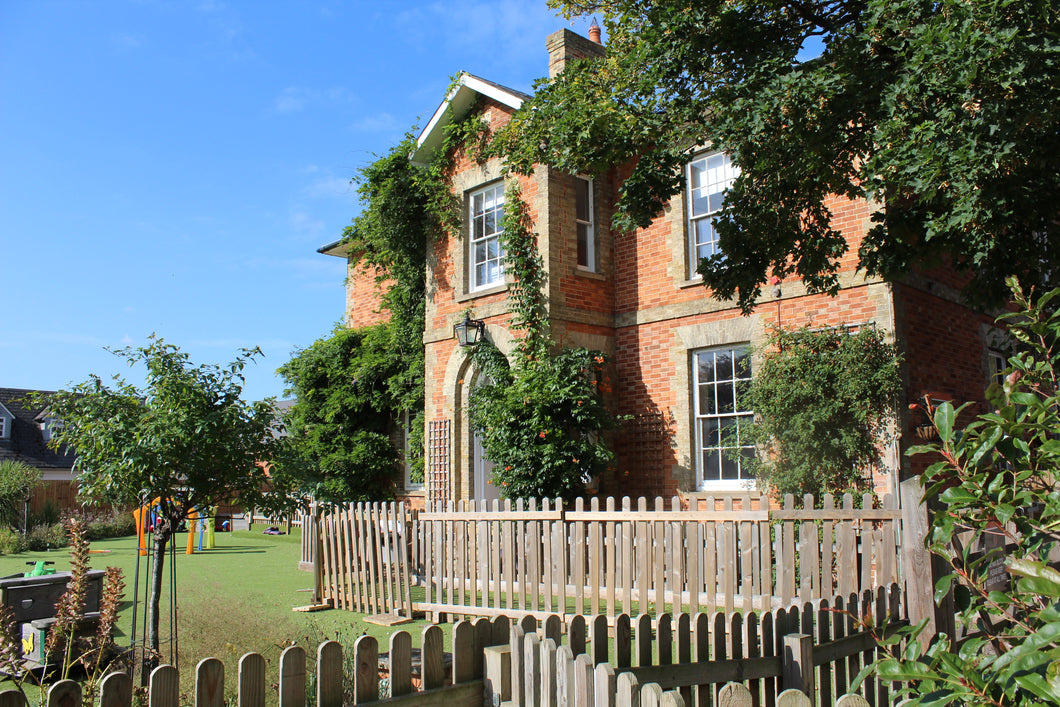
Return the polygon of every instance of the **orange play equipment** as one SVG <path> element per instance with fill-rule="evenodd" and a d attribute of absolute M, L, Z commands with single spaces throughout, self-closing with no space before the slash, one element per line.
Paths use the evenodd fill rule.
<path fill-rule="evenodd" d="M 151 527 L 153 527 L 153 508 L 160 503 L 162 497 L 158 497 L 149 503 L 133 511 L 132 514 L 136 523 L 139 552 L 140 556 L 147 556 L 146 539 L 148 521 L 152 521 Z"/>

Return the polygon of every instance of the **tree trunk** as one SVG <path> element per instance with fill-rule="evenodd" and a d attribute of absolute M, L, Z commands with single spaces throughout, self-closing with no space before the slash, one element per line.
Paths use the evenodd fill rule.
<path fill-rule="evenodd" d="M 161 594 L 163 585 L 165 554 L 168 543 L 171 538 L 173 523 L 168 520 L 163 520 L 160 528 L 156 528 L 154 539 L 154 555 L 151 570 L 151 580 L 150 593 L 146 610 L 147 614 L 146 618 L 147 622 L 146 641 L 144 660 L 145 673 L 159 664 L 160 652 L 160 639 L 159 635 Z M 177 627 L 170 627 L 170 631 L 175 631 Z"/>

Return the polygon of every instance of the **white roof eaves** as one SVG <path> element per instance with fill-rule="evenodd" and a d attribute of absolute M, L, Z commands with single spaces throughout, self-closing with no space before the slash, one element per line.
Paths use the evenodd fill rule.
<path fill-rule="evenodd" d="M 417 139 L 416 147 L 409 159 L 415 163 L 422 163 L 426 161 L 426 154 L 436 147 L 440 140 L 440 131 L 456 116 L 464 111 L 472 102 L 475 94 L 483 95 L 516 110 L 520 108 L 524 99 L 502 87 L 474 76 L 462 71 L 454 85 L 422 131 Z"/>

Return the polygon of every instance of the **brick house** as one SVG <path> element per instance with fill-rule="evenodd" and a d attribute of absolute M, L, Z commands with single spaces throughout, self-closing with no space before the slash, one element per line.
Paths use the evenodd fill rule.
<path fill-rule="evenodd" d="M 58 512 L 76 509 L 77 486 L 73 471 L 74 455 L 66 451 L 58 452 L 48 446 L 52 426 L 55 422 L 41 406 L 33 405 L 29 399 L 32 394 L 50 392 L 7 388 L 0 388 L 0 461 L 19 461 L 39 470 L 44 483 L 33 492 L 30 501 L 30 512 L 39 513 L 49 501 Z"/>
<path fill-rule="evenodd" d="M 734 172 L 727 156 L 706 148 L 691 154 L 685 173 L 686 187 L 648 227 L 632 233 L 613 234 L 609 226 L 622 168 L 590 178 L 539 167 L 531 177 L 518 177 L 539 238 L 538 246 L 548 274 L 547 295 L 553 335 L 562 344 L 603 350 L 615 360 L 615 413 L 633 417 L 615 437 L 616 468 L 600 482 L 600 493 L 626 495 L 722 495 L 747 489 L 747 474 L 710 431 L 753 415 L 736 400 L 730 411 L 719 415 L 705 400 L 715 394 L 730 394 L 741 375 L 733 360 L 754 363 L 749 351 L 763 342 L 771 324 L 789 327 L 876 326 L 905 351 L 904 398 L 980 400 L 989 377 L 1005 359 L 990 347 L 997 336 L 992 317 L 961 305 L 959 276 L 944 270 L 919 273 L 893 283 L 856 272 L 858 244 L 870 225 L 871 205 L 836 197 L 827 204 L 851 246 L 840 268 L 841 289 L 837 296 L 810 295 L 796 278 L 780 282 L 763 294 L 753 315 L 743 317 L 735 303 L 714 301 L 695 272 L 697 257 L 713 254 L 716 244 L 711 219 Z M 507 322 L 506 281 L 494 226 L 504 198 L 500 164 L 495 158 L 481 165 L 458 152 L 452 186 L 464 205 L 464 238 L 438 240 L 429 255 L 426 313 L 426 488 L 405 488 L 408 500 L 495 498 L 497 490 L 488 483 L 489 465 L 467 420 L 467 398 L 476 377 L 467 354 L 454 340 L 453 327 L 469 309 L 486 324 L 486 335 L 506 354 L 514 347 Z M 493 131 L 508 121 L 527 95 L 464 73 L 423 130 L 412 160 L 425 162 L 440 143 L 443 126 L 475 108 Z M 901 452 L 920 420 L 906 413 L 873 478 L 877 490 L 890 493 L 911 470 Z M 346 324 L 364 327 L 380 318 L 371 276 L 351 270 L 347 288 Z M 547 37 L 550 77 L 573 58 L 597 56 L 605 50 L 599 43 L 563 29 Z M 344 249 L 335 243 L 320 252 L 345 257 Z"/>

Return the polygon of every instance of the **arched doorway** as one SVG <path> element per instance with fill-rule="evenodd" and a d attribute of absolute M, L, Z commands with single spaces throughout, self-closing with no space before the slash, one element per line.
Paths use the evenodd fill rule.
<path fill-rule="evenodd" d="M 472 491 L 476 500 L 492 501 L 501 498 L 500 490 L 497 485 L 493 483 L 492 476 L 494 465 L 493 461 L 489 459 L 488 455 L 483 445 L 480 431 L 472 428 L 470 441 L 471 453 L 471 467 L 473 483 Z M 476 376 L 473 386 L 477 386 L 490 381 L 484 376 Z"/>

